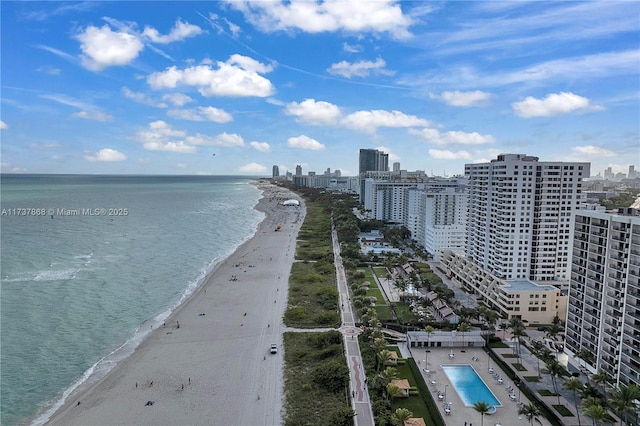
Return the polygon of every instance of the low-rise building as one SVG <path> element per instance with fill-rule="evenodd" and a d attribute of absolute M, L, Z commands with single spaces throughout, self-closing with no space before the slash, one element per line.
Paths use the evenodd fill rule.
<path fill-rule="evenodd" d="M 451 279 L 461 284 L 466 290 L 471 292 L 486 305 L 496 310 L 505 318 L 519 318 L 528 325 L 545 324 L 552 324 L 554 317 L 565 318 L 567 306 L 567 294 L 557 287 L 552 285 L 541 285 L 527 279 L 513 279 L 509 280 L 497 278 L 477 264 L 467 259 L 461 254 L 446 249 L 441 255 L 441 263 L 445 268 L 447 276 Z"/>
<path fill-rule="evenodd" d="M 407 334 L 407 344 L 411 347 L 456 348 L 479 347 L 484 347 L 485 341 L 482 335 L 482 331 L 478 329 L 474 329 L 466 332 L 452 331 L 443 331 L 439 330 L 429 333 L 422 331 L 409 331 Z"/>

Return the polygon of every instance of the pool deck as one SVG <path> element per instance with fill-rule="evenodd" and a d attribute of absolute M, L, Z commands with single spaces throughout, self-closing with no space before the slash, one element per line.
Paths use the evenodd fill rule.
<path fill-rule="evenodd" d="M 529 404 L 529 401 L 495 364 L 489 361 L 485 352 L 481 349 L 476 350 L 469 348 L 464 352 L 459 348 L 431 348 L 427 358 L 425 348 L 411 348 L 410 354 L 416 361 L 445 421 L 448 426 L 464 426 L 466 421 L 467 426 L 473 425 L 480 426 L 482 422 L 481 415 L 472 407 L 465 407 L 462 401 L 441 366 L 446 365 L 472 365 L 478 374 L 502 404 L 494 414 L 484 414 L 484 426 L 502 425 L 506 426 L 529 425 L 527 418 L 518 414 L 518 400 L 524 404 Z M 549 422 L 541 416 L 540 421 L 542 426 L 550 426 Z M 502 374 L 503 383 L 499 383 L 494 375 L 496 373 Z M 446 390 L 446 399 L 438 400 L 438 391 L 444 395 Z M 450 414 L 445 414 L 445 403 L 450 404 Z M 425 371 L 425 362 L 428 358 L 428 373 Z M 517 399 L 511 400 L 509 394 L 514 394 Z M 514 391 L 507 390 L 507 386 L 512 386 Z M 494 369 L 494 374 L 489 372 L 490 367 Z M 403 352 L 408 350 L 405 345 Z M 473 360 L 474 355 L 479 361 Z M 453 358 L 449 357 L 452 352 Z"/>

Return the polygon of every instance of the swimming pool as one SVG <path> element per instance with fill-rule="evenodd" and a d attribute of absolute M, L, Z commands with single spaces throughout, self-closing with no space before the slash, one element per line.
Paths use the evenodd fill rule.
<path fill-rule="evenodd" d="M 471 365 L 442 365 L 443 370 L 463 402 L 465 406 L 469 407 L 473 406 L 476 402 L 483 401 L 489 405 L 494 407 L 503 406 L 500 402 Z"/>

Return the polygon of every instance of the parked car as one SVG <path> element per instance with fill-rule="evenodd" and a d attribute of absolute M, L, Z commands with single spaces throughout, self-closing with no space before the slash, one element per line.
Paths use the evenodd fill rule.
<path fill-rule="evenodd" d="M 272 354 L 276 354 L 277 352 L 277 345 L 275 344 L 271 344 L 270 349 L 270 353 Z"/>

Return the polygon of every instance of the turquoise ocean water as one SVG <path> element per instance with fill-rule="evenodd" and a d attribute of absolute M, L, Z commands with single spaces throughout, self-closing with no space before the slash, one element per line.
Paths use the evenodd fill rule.
<path fill-rule="evenodd" d="M 99 379 L 121 359 L 127 356 L 152 328 L 158 325 L 198 286 L 217 263 L 253 234 L 263 214 L 253 209 L 261 193 L 244 177 L 159 176 L 1 175 L 0 336 L 0 423 L 4 425 L 42 424 L 70 391 L 79 385 Z"/>

